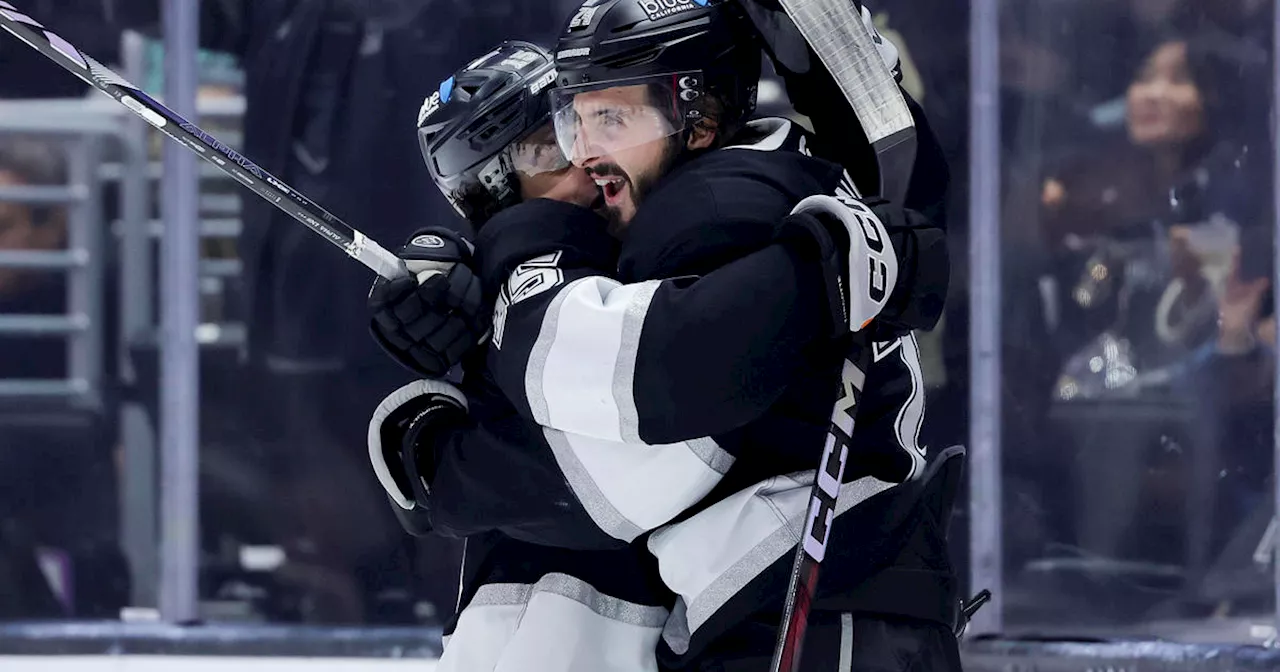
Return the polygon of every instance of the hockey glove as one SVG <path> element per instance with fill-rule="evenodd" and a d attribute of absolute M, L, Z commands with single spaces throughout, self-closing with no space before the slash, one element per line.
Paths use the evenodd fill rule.
<path fill-rule="evenodd" d="M 392 502 L 394 512 L 406 531 L 416 536 L 423 536 L 431 531 L 429 508 L 431 486 L 435 472 L 435 454 L 433 442 L 440 433 L 466 422 L 467 407 L 465 398 L 460 391 L 443 381 L 419 380 L 399 388 L 380 403 L 370 421 L 367 438 L 370 460 L 376 476 Z"/>
<path fill-rule="evenodd" d="M 419 375 L 435 378 L 442 377 L 470 351 L 486 338 L 491 318 L 491 312 L 484 309 L 482 284 L 469 266 L 472 253 L 471 244 L 453 231 L 438 226 L 418 230 L 398 253 L 410 271 L 411 276 L 389 281 L 379 278 L 372 287 L 368 301 L 371 317 L 371 332 L 376 342 L 397 362 Z"/>
<path fill-rule="evenodd" d="M 800 248 L 819 263 L 827 288 L 836 335 L 864 330 L 878 315 L 888 302 L 898 279 L 898 261 L 886 228 L 872 208 L 856 199 L 841 200 L 831 196 L 820 195 L 809 197 L 800 202 L 783 222 L 779 231 L 779 240 L 799 244 Z"/>

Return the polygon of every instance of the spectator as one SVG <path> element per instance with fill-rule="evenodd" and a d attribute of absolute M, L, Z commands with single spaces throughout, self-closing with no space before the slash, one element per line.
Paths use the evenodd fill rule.
<path fill-rule="evenodd" d="M 1057 335 L 1066 352 L 1074 351 L 1102 330 L 1116 326 L 1151 358 L 1162 360 L 1156 349 L 1166 346 L 1177 350 L 1197 346 L 1211 325 L 1191 318 L 1212 313 L 1210 285 L 1199 269 L 1200 261 L 1186 244 L 1189 229 L 1173 227 L 1198 225 L 1213 220 L 1250 227 L 1265 221 L 1264 190 L 1250 160 L 1249 125 L 1236 118 L 1233 103 L 1241 93 L 1239 75 L 1213 46 L 1185 38 L 1163 40 L 1148 56 L 1127 91 L 1125 134 L 1110 148 L 1068 163 L 1045 180 L 1041 193 L 1045 240 L 1056 257 L 1064 294 L 1061 323 L 1075 328 Z M 1174 230 L 1172 269 L 1182 283 L 1172 305 L 1159 309 L 1192 320 L 1182 325 L 1180 338 L 1157 337 L 1154 318 L 1167 280 L 1146 278 L 1151 287 L 1137 287 L 1143 280 L 1119 275 L 1131 265 L 1115 247 L 1116 240 L 1150 240 L 1153 228 L 1162 234 Z"/>
<path fill-rule="evenodd" d="M 1175 361 L 1212 334 L 1213 295 L 1196 251 L 1214 228 L 1201 225 L 1211 220 L 1251 226 L 1265 221 L 1260 188 L 1244 141 L 1250 126 L 1234 116 L 1241 74 L 1228 56 L 1199 38 L 1165 37 L 1149 49 L 1126 90 L 1123 130 L 1091 140 L 1071 140 L 1077 151 L 1038 185 L 1038 198 L 1011 198 L 1006 211 L 1005 367 L 1011 374 L 1004 383 L 1007 509 L 1019 516 L 1005 543 L 1013 566 L 1040 551 L 1046 541 L 1078 543 L 1079 521 L 1073 520 L 1077 495 L 1068 479 L 1044 479 L 1045 473 L 1071 473 L 1078 452 L 1067 433 L 1050 431 L 1051 399 L 1080 392 L 1086 384 L 1113 395 L 1103 372 L 1090 369 L 1107 344 L 1094 339 L 1105 333 L 1131 342 L 1134 361 L 1122 362 L 1143 373 Z M 1174 266 L 1184 286 L 1168 312 L 1186 341 L 1166 345 L 1156 333 L 1157 309 L 1173 277 Z M 1188 225 L 1175 236 L 1175 259 L 1161 255 L 1166 233 L 1177 225 Z M 1046 151 L 1060 153 L 1065 142 Z M 1179 240 L 1197 243 L 1181 249 Z M 1182 319 L 1198 315 L 1210 321 Z"/>

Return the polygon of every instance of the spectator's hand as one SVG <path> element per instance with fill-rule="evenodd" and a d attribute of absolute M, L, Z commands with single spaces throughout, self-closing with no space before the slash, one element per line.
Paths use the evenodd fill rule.
<path fill-rule="evenodd" d="M 1276 348 L 1277 338 L 1277 322 L 1274 315 L 1262 321 L 1258 326 L 1256 330 L 1258 340 L 1272 349 Z"/>
<path fill-rule="evenodd" d="M 1060 209 L 1065 203 L 1067 195 L 1066 189 L 1062 182 L 1055 178 L 1049 178 L 1044 183 L 1042 187 L 1041 200 L 1041 204 L 1045 209 L 1052 210 Z"/>
<path fill-rule="evenodd" d="M 1184 282 L 1188 289 L 1200 288 L 1206 282 L 1202 272 L 1203 261 L 1191 246 L 1191 229 L 1184 225 L 1176 225 L 1170 228 L 1170 262 L 1173 275 Z"/>
<path fill-rule="evenodd" d="M 1240 256 L 1238 251 L 1232 264 L 1232 270 L 1219 303 L 1219 347 L 1229 351 L 1238 351 L 1252 347 L 1255 340 L 1255 331 L 1261 311 L 1263 298 L 1270 283 L 1266 277 L 1245 281 L 1240 276 Z"/>

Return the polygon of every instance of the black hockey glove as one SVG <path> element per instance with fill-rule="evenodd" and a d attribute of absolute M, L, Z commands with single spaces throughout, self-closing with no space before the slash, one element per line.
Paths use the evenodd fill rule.
<path fill-rule="evenodd" d="M 872 340 L 890 340 L 915 330 L 931 330 L 941 317 L 949 286 L 950 266 L 946 235 L 922 213 L 882 200 L 859 201 L 818 195 L 801 202 L 779 228 L 778 237 L 819 262 L 828 286 L 837 330 L 844 328 L 859 332 L 869 320 Z"/>
<path fill-rule="evenodd" d="M 434 480 L 436 455 L 433 442 L 443 433 L 467 422 L 466 400 L 459 390 L 442 381 L 420 380 L 400 388 L 384 399 L 377 408 L 369 424 L 368 439 L 369 456 L 376 476 L 392 502 L 394 513 L 406 531 L 416 536 L 423 536 L 431 532 L 430 513 L 431 484 Z"/>
<path fill-rule="evenodd" d="M 841 200 L 831 196 L 812 196 L 801 201 L 783 221 L 778 231 L 778 239 L 782 242 L 792 244 L 820 265 L 827 288 L 835 337 L 851 331 L 861 331 L 873 322 L 887 304 L 897 282 L 898 261 L 887 230 L 871 206 L 855 199 Z"/>
<path fill-rule="evenodd" d="M 418 230 L 398 253 L 410 271 L 411 276 L 389 281 L 379 278 L 370 292 L 368 303 L 371 314 L 371 332 L 376 342 L 397 362 L 419 375 L 434 378 L 442 377 L 468 353 L 486 338 L 492 317 L 484 302 L 481 282 L 469 266 L 472 254 L 471 244 L 453 231 L 438 226 Z"/>

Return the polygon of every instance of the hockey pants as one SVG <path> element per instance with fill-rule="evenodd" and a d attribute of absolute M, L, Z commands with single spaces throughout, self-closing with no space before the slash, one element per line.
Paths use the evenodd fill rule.
<path fill-rule="evenodd" d="M 962 670 L 957 640 L 949 628 L 939 623 L 873 615 L 830 612 L 813 612 L 810 617 L 800 668 L 801 672 L 958 672 Z M 714 655 L 694 669 L 698 672 L 766 672 L 771 661 L 767 654 L 754 657 L 716 660 Z"/>

